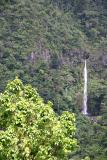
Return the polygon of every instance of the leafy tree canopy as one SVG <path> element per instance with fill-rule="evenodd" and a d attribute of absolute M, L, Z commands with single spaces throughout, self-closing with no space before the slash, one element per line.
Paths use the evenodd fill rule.
<path fill-rule="evenodd" d="M 75 125 L 75 115 L 68 112 L 64 112 L 60 117 L 56 115 L 52 108 L 52 103 L 48 102 L 46 105 L 43 100 L 39 95 L 36 90 L 29 85 L 24 86 L 20 79 L 16 78 L 15 80 L 8 83 L 6 88 L 4 92 L 0 96 L 0 159 L 7 159 L 12 160 L 10 159 L 18 160 L 22 159 L 29 160 L 57 160 L 61 159 L 66 160 L 68 153 L 74 150 L 77 144 L 76 140 L 74 137 L 76 128 Z"/>

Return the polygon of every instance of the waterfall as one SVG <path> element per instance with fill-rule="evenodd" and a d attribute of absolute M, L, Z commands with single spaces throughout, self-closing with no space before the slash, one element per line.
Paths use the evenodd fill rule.
<path fill-rule="evenodd" d="M 83 109 L 82 113 L 85 115 L 89 114 L 88 113 L 87 110 L 87 61 L 85 60 L 84 73 L 84 89 L 83 102 Z"/>

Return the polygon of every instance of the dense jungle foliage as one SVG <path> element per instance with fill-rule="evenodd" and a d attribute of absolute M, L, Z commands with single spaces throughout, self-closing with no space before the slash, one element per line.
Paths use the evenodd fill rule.
<path fill-rule="evenodd" d="M 4 90 L 8 80 L 13 80 L 17 76 L 22 80 L 24 84 L 31 84 L 34 88 L 36 87 L 40 96 L 44 99 L 46 104 L 50 100 L 53 104 L 53 109 L 57 114 L 61 115 L 63 111 L 67 111 L 75 113 L 76 117 L 76 137 L 78 141 L 78 146 L 75 152 L 71 152 L 69 155 L 69 159 L 78 160 L 82 159 L 99 160 L 107 160 L 107 85 L 107 0 L 0 0 L 0 93 Z M 84 59 L 87 58 L 88 76 L 88 111 L 90 116 L 88 117 L 81 114 L 83 99 L 83 75 Z"/>

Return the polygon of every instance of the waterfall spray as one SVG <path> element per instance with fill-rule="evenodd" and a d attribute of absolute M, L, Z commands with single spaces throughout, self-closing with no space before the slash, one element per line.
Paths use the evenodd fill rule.
<path fill-rule="evenodd" d="M 84 89 L 83 102 L 83 109 L 82 113 L 85 115 L 89 114 L 88 113 L 87 110 L 87 61 L 85 60 L 84 73 Z"/>

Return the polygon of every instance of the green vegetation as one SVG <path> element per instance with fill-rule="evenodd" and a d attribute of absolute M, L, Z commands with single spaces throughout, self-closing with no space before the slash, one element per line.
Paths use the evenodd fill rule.
<path fill-rule="evenodd" d="M 66 111 L 59 117 L 55 113 L 52 108 L 52 104 L 50 102 L 47 104 L 44 103 L 42 98 L 38 95 L 37 91 L 29 85 L 24 86 L 22 82 L 18 79 L 16 79 L 8 84 L 4 93 L 0 97 L 0 125 L 1 129 L 0 134 L 0 160 L 10 159 L 19 160 L 21 159 L 30 160 L 36 159 L 41 160 L 51 159 L 49 160 L 57 160 L 62 159 L 66 160 L 68 153 L 74 150 L 77 144 L 76 140 L 74 137 L 76 128 L 75 127 L 75 116 Z"/>
<path fill-rule="evenodd" d="M 47 111 L 47 105 L 51 109 L 50 104 L 46 104 L 50 101 L 52 102 L 55 113 L 52 111 L 52 115 L 54 114 L 54 119 L 59 119 L 55 114 L 61 115 L 63 111 L 67 111 L 75 113 L 76 117 L 76 126 L 77 124 L 76 137 L 78 140 L 78 147 L 76 151 L 69 153 L 68 159 L 78 160 L 82 159 L 89 160 L 107 160 L 107 91 L 107 0 L 38 0 L 0 0 L 0 92 L 3 92 L 8 80 L 13 80 L 18 75 L 26 87 L 26 84 L 31 84 L 33 88 L 37 88 L 40 95 L 44 100 L 43 105 L 45 110 Z M 87 57 L 88 75 L 88 111 L 91 115 L 88 117 L 84 117 L 81 113 L 83 101 L 83 72 L 84 58 Z M 16 94 L 11 93 L 10 100 L 10 105 L 14 103 L 11 96 Z M 26 102 L 30 106 L 28 98 L 23 97 Z M 6 91 L 1 96 L 9 95 Z M 14 99 L 18 104 L 18 99 Z M 5 106 L 1 108 L 5 111 Z M 1 120 L 4 124 L 6 121 Z M 15 95 L 20 97 L 23 95 Z M 23 101 L 20 98 L 20 103 Z M 14 134 L 15 130 L 11 132 Z M 22 114 L 21 110 L 19 114 Z M 52 118 L 50 114 L 50 120 Z M 14 146 L 16 142 L 12 145 Z M 6 155 L 7 148 L 5 153 Z M 8 89 L 6 89 L 9 93 Z M 23 93 L 24 89 L 22 89 Z M 12 120 L 8 120 L 8 122 Z M 31 143 L 30 139 L 28 139 Z M 63 156 L 62 150 L 61 152 Z"/>

